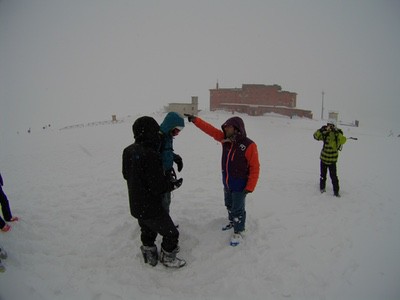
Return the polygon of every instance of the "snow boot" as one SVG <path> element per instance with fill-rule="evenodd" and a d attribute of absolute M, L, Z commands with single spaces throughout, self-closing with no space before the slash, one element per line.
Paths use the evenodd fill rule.
<path fill-rule="evenodd" d="M 11 230 L 11 226 L 10 226 L 7 224 L 5 224 L 3 228 L 0 229 L 2 232 L 7 232 Z"/>
<path fill-rule="evenodd" d="M 236 246 L 242 243 L 243 243 L 243 237 L 241 232 L 234 232 L 234 233 L 231 238 L 230 243 L 231 246 Z"/>
<path fill-rule="evenodd" d="M 0 273 L 2 273 L 6 271 L 6 269 L 4 265 L 2 263 L 0 259 Z"/>
<path fill-rule="evenodd" d="M 7 253 L 4 249 L 0 248 L 0 259 L 6 259 L 8 255 L 7 254 Z"/>
<path fill-rule="evenodd" d="M 9 220 L 6 221 L 9 222 L 15 222 L 19 221 L 19 218 L 17 217 L 13 217 Z"/>
<path fill-rule="evenodd" d="M 234 224 L 231 220 L 230 223 L 223 227 L 222 228 L 223 232 L 224 231 L 228 230 L 234 227 L 233 223 Z"/>
<path fill-rule="evenodd" d="M 152 266 L 156 266 L 158 262 L 158 256 L 157 247 L 155 246 L 141 246 L 140 248 L 143 255 L 144 261 Z"/>
<path fill-rule="evenodd" d="M 161 249 L 160 258 L 160 262 L 165 266 L 171 268 L 180 268 L 186 265 L 186 261 L 182 259 L 176 257 L 176 255 L 179 251 L 179 247 L 177 247 L 174 251 L 170 252 L 165 251 L 162 247 Z"/>

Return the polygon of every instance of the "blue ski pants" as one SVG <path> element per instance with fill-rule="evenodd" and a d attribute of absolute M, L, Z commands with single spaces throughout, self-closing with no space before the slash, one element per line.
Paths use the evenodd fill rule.
<path fill-rule="evenodd" d="M 228 211 L 228 217 L 231 222 L 233 222 L 234 232 L 241 232 L 245 230 L 246 213 L 245 206 L 245 202 L 246 194 L 243 192 L 233 192 L 228 189 L 224 188 L 224 197 L 225 205 Z"/>

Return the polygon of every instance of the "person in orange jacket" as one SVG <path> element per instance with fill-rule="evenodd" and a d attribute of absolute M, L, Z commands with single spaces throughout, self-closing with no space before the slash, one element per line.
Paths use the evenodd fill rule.
<path fill-rule="evenodd" d="M 222 177 L 224 188 L 224 201 L 228 212 L 229 224 L 222 228 L 224 230 L 234 229 L 230 244 L 234 246 L 238 245 L 242 241 L 245 228 L 246 217 L 245 202 L 246 195 L 254 191 L 259 177 L 260 167 L 257 146 L 255 142 L 248 138 L 243 120 L 236 116 L 228 119 L 219 129 L 210 124 L 195 115 L 184 114 L 188 117 L 188 121 L 192 123 L 201 130 L 222 144 L 222 157 L 221 161 L 222 173 Z"/>

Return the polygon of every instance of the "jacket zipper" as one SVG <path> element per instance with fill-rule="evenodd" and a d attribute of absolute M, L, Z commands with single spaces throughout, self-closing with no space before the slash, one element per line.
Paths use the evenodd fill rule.
<path fill-rule="evenodd" d="M 229 161 L 233 161 L 233 159 L 235 154 L 235 150 L 233 153 L 231 158 L 231 154 L 233 147 L 233 143 L 232 143 L 229 151 L 227 155 L 225 170 L 226 172 L 226 177 L 225 182 L 227 187 L 229 188 L 229 171 L 228 164 L 229 166 Z"/>

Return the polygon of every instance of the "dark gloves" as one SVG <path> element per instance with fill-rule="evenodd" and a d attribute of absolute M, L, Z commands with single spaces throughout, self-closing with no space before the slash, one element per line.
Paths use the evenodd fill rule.
<path fill-rule="evenodd" d="M 318 130 L 324 135 L 324 136 L 329 134 L 330 128 L 327 128 L 329 127 L 325 125 L 323 126 Z"/>
<path fill-rule="evenodd" d="M 170 183 L 170 191 L 172 191 L 178 188 L 182 185 L 183 181 L 183 178 L 179 178 L 181 179 L 173 179 Z"/>
<path fill-rule="evenodd" d="M 180 155 L 175 154 L 173 159 L 176 164 L 177 164 L 177 169 L 179 173 L 183 168 L 183 161 Z"/>
<path fill-rule="evenodd" d="M 185 114 L 183 115 L 187 117 L 189 122 L 193 122 L 196 118 L 197 117 L 191 114 Z"/>
<path fill-rule="evenodd" d="M 326 134 L 327 133 L 332 131 L 333 132 L 337 132 L 339 130 L 336 126 L 332 124 L 327 124 L 329 125 L 325 125 L 320 128 L 320 130 L 321 132 Z"/>
<path fill-rule="evenodd" d="M 167 173 L 166 175 L 169 182 L 169 186 L 168 190 L 171 191 L 172 191 L 178 188 L 182 185 L 183 181 L 183 178 L 179 178 L 178 180 L 175 172 L 173 168 L 171 170 L 167 171 Z"/>

